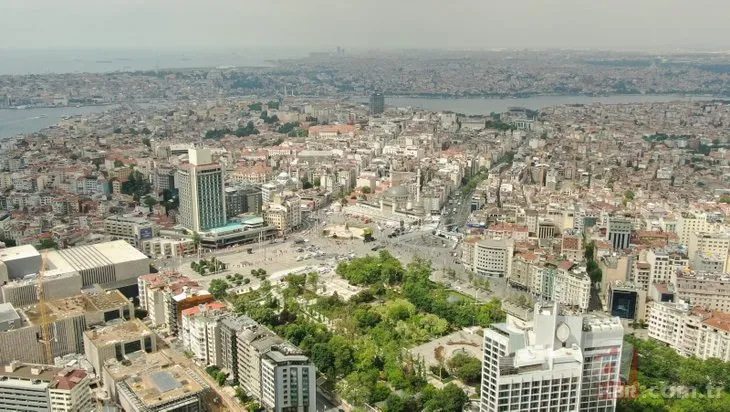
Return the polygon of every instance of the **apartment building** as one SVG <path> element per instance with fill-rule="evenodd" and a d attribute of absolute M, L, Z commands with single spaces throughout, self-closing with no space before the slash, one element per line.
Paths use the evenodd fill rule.
<path fill-rule="evenodd" d="M 730 275 L 719 273 L 707 273 L 692 271 L 677 272 L 675 284 L 674 282 L 676 296 L 680 299 L 686 301 L 692 306 L 700 306 L 712 310 L 730 313 Z"/>
<path fill-rule="evenodd" d="M 676 303 L 670 302 L 651 302 L 649 306 L 648 333 L 649 337 L 665 343 L 684 356 L 694 356 L 702 359 L 717 358 L 725 362 L 730 361 L 730 314 L 725 312 L 713 311 L 698 307 L 691 308 L 684 300 Z"/>
<path fill-rule="evenodd" d="M 720 271 L 725 272 L 730 272 L 730 236 L 726 233 L 691 232 L 688 247 L 688 259 L 695 260 L 699 254 L 704 258 L 705 262 L 710 259 L 724 262 Z"/>
<path fill-rule="evenodd" d="M 134 246 L 139 248 L 144 240 L 157 236 L 159 231 L 150 221 L 143 217 L 128 215 L 118 215 L 109 217 L 104 220 L 104 232 L 114 240 L 122 239 Z"/>
<path fill-rule="evenodd" d="M 491 325 L 484 333 L 484 351 L 481 393 L 481 412 L 550 410 L 591 412 L 615 410 L 616 397 L 607 391 L 617 383 L 619 378 L 619 363 L 624 331 L 618 318 L 603 318 L 595 316 L 563 316 L 559 314 L 559 305 L 554 304 L 536 305 L 528 319 L 518 318 L 515 313 L 508 311 L 507 322 Z"/>
<path fill-rule="evenodd" d="M 166 326 L 172 335 L 177 335 L 182 318 L 182 311 L 215 300 L 214 296 L 196 282 L 185 276 L 175 272 L 169 273 L 159 273 L 140 276 L 137 281 L 140 305 L 144 309 L 148 311 L 149 318 L 154 326 Z"/>
<path fill-rule="evenodd" d="M 219 360 L 220 326 L 218 323 L 222 316 L 227 313 L 227 308 L 223 303 L 214 302 L 183 310 L 180 336 L 181 336 L 184 347 L 189 349 L 195 359 L 206 365 L 219 365 Z"/>
<path fill-rule="evenodd" d="M 570 307 L 583 312 L 587 311 L 590 299 L 590 293 L 591 281 L 584 268 L 578 267 L 574 267 L 571 262 L 566 261 L 555 264 L 546 262 L 541 264 L 533 265 L 530 271 L 529 291 L 535 296 L 539 298 L 556 302 L 563 306 Z"/>

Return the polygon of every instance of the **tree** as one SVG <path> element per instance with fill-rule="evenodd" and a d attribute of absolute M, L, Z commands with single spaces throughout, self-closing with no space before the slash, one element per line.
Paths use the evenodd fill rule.
<path fill-rule="evenodd" d="M 114 167 L 117 168 L 122 167 L 124 166 L 124 162 L 118 159 L 114 160 Z"/>
<path fill-rule="evenodd" d="M 449 383 L 440 390 L 432 390 L 431 394 L 427 394 L 428 390 L 424 390 L 424 411 L 443 412 L 462 412 L 464 407 L 469 400 L 469 399 L 465 392 L 453 383 Z"/>
<path fill-rule="evenodd" d="M 47 239 L 42 239 L 39 245 L 39 249 L 57 249 L 58 245 L 56 241 L 51 238 L 45 238 Z"/>
<path fill-rule="evenodd" d="M 317 293 L 315 292 L 318 290 L 319 278 L 319 274 L 316 272 L 312 272 L 307 275 L 307 283 L 313 292 Z"/>
<path fill-rule="evenodd" d="M 447 361 L 447 365 L 451 374 L 462 380 L 464 382 L 468 384 L 475 384 L 480 381 L 481 373 L 481 360 L 463 353 L 460 353 L 455 355 Z"/>
<path fill-rule="evenodd" d="M 627 190 L 624 194 L 624 198 L 629 201 L 633 200 L 635 196 L 634 192 L 630 190 Z"/>
<path fill-rule="evenodd" d="M 151 140 L 149 138 L 145 137 L 143 138 L 142 139 L 142 143 L 149 148 L 151 148 Z M 145 128 L 143 131 L 144 133 L 144 130 L 149 130 Z"/>
<path fill-rule="evenodd" d="M 221 279 L 215 279 L 211 281 L 208 291 L 217 299 L 220 299 L 226 296 L 229 285 L 225 280 Z"/>
<path fill-rule="evenodd" d="M 79 155 L 75 153 L 73 153 L 68 157 L 73 161 L 75 161 L 79 159 Z"/>
<path fill-rule="evenodd" d="M 365 186 L 361 188 L 361 192 L 364 194 L 370 194 L 371 192 L 371 188 L 369 186 Z"/>
<path fill-rule="evenodd" d="M 10 238 L 0 238 L 0 242 L 4 243 L 6 247 L 13 247 L 17 245 L 17 243 L 14 239 Z"/>
<path fill-rule="evenodd" d="M 143 203 L 148 207 L 150 212 L 152 212 L 153 207 L 159 202 L 151 196 L 147 196 L 143 199 Z"/>
<path fill-rule="evenodd" d="M 193 232 L 191 239 L 195 248 L 199 255 L 199 250 L 202 239 L 200 234 L 197 232 Z"/>
<path fill-rule="evenodd" d="M 302 185 L 303 189 L 308 190 L 306 189 L 311 189 L 313 186 L 313 184 L 308 181 L 304 181 Z M 728 203 L 730 203 L 729 201 Z"/>
<path fill-rule="evenodd" d="M 315 177 L 313 180 L 313 186 L 316 187 L 320 187 L 321 185 L 321 181 L 320 177 Z"/>

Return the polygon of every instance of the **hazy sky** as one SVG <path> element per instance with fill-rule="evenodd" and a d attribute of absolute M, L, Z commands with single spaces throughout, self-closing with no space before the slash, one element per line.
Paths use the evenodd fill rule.
<path fill-rule="evenodd" d="M 347 49 L 378 48 L 448 48 L 471 49 L 509 48 L 609 48 L 613 49 L 684 48 L 730 48 L 730 1 L 725 0 L 326 0 L 0 0 L 0 48 L 59 48 L 68 49 L 91 48 L 164 49 L 183 50 L 253 48 L 294 48 L 323 49 L 341 46 Z"/>

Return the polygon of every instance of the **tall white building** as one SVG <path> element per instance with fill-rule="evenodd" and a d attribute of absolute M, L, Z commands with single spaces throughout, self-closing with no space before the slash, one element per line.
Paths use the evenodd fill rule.
<path fill-rule="evenodd" d="M 505 323 L 493 324 L 484 333 L 484 352 L 481 394 L 481 412 L 502 411 L 506 412 L 523 411 L 614 411 L 616 405 L 615 386 L 619 381 L 619 364 L 624 331 L 618 318 L 603 318 L 595 316 L 560 316 L 558 304 L 536 305 L 531 319 L 521 319 L 509 313 Z"/>
<path fill-rule="evenodd" d="M 196 232 L 200 232 L 219 227 L 225 226 L 227 220 L 225 203 L 223 169 L 219 164 L 213 163 L 210 149 L 189 149 L 189 163 L 180 166 L 177 172 L 180 204 L 179 208 L 180 223 L 186 228 Z"/>

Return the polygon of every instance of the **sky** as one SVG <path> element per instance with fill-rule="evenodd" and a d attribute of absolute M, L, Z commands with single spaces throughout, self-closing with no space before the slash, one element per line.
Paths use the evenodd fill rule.
<path fill-rule="evenodd" d="M 606 49 L 623 50 L 730 49 L 730 1 L 724 0 L 348 0 L 0 0 L 0 49 L 105 49 L 164 50 L 298 49 L 325 50 L 340 46 L 348 50 L 417 48 L 424 49 L 471 49 L 519 48 Z"/>

